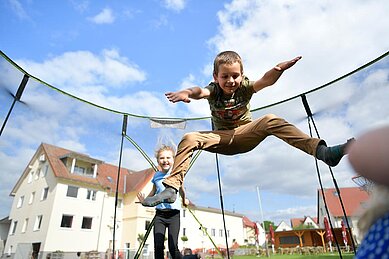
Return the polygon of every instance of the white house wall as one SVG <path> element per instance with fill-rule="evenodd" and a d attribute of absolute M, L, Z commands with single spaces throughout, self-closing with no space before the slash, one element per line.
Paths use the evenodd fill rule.
<path fill-rule="evenodd" d="M 139 234 L 146 234 L 145 225 L 146 220 L 152 222 L 155 212 L 155 208 L 145 207 L 138 203 L 134 203 L 138 201 L 136 192 L 132 192 L 125 195 L 124 201 L 123 216 L 123 223 L 122 242 L 121 247 L 125 248 L 127 244 L 130 244 L 130 249 L 137 250 L 140 244 L 137 239 Z M 149 181 L 143 189 L 142 192 L 146 197 L 152 189 L 153 184 Z M 148 238 L 147 242 L 152 250 L 153 248 L 153 236 L 151 232 L 149 239 Z"/>
<path fill-rule="evenodd" d="M 11 252 L 15 252 L 18 243 L 31 243 L 31 239 L 36 243 L 41 243 L 44 245 L 47 234 L 52 204 L 54 203 L 55 190 L 53 182 L 54 180 L 50 168 L 48 169 L 47 175 L 43 177 L 38 174 L 38 177 L 33 176 L 30 183 L 28 182 L 29 176 L 27 175 L 21 182 L 13 201 L 10 213 L 11 222 L 18 221 L 17 228 L 15 234 L 8 236 L 5 252 L 9 253 L 11 245 L 12 247 Z M 48 162 L 42 164 L 36 160 L 32 164 L 28 173 L 32 172 L 36 173 L 40 165 L 44 169 Z M 36 218 L 39 214 L 43 216 L 42 224 L 40 230 L 35 231 L 33 230 Z M 49 187 L 49 191 L 47 199 L 41 201 L 41 195 L 45 187 Z M 26 218 L 28 218 L 28 225 L 25 233 L 22 233 L 23 224 Z M 23 205 L 17 209 L 17 205 L 21 196 L 24 196 L 24 200 Z M 35 191 L 35 196 L 33 202 L 29 204 L 30 195 Z"/>
<path fill-rule="evenodd" d="M 214 247 L 210 239 L 200 230 L 200 226 L 191 213 L 187 209 L 184 216 L 181 212 L 181 226 L 180 237 L 184 234 L 182 232 L 184 227 L 186 230 L 186 236 L 188 237 L 188 241 L 184 243 L 179 237 L 179 247 L 189 247 L 193 249 L 201 248 L 210 249 Z M 223 219 L 221 213 L 214 212 L 203 210 L 200 209 L 192 211 L 196 217 L 207 231 L 216 245 L 220 245 L 225 247 L 225 237 Z M 230 247 L 234 238 L 239 244 L 244 244 L 244 232 L 242 216 L 234 216 L 226 214 L 225 216 L 226 228 L 229 231 L 228 243 Z M 215 236 L 212 235 L 212 229 L 215 229 Z"/>

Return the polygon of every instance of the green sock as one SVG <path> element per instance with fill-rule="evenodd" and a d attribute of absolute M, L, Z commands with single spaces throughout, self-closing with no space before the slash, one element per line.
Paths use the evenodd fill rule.
<path fill-rule="evenodd" d="M 337 165 L 345 154 L 345 148 L 347 144 L 347 143 L 331 147 L 327 147 L 327 146 L 323 144 L 319 144 L 316 151 L 316 158 L 323 161 L 324 162 L 328 165 L 332 167 Z"/>

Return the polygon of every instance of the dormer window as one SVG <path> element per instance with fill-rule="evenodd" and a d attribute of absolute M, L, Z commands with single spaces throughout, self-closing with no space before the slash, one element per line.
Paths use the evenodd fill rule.
<path fill-rule="evenodd" d="M 87 177 L 96 178 L 97 174 L 97 168 L 98 164 L 102 163 L 101 161 L 94 159 L 91 158 L 87 156 L 72 153 L 67 155 L 60 158 L 60 159 L 64 164 L 71 174 L 73 174 Z"/>

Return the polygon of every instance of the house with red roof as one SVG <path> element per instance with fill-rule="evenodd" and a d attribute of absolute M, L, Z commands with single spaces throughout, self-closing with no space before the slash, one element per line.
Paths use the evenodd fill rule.
<path fill-rule="evenodd" d="M 39 147 L 13 188 L 10 195 L 14 197 L 9 217 L 11 224 L 4 251 L 9 255 L 13 255 L 17 258 L 30 258 L 39 254 L 46 255 L 58 250 L 79 252 L 88 251 L 105 251 L 112 249 L 116 187 L 118 167 L 80 153 L 43 143 Z M 124 229 L 132 225 L 137 225 L 137 217 L 126 218 L 126 213 L 123 209 L 124 199 L 135 201 L 136 193 L 145 188 L 149 183 L 154 173 L 152 169 L 136 172 L 121 167 L 118 192 L 118 203 L 116 207 L 117 217 L 116 228 L 117 232 L 115 243 L 119 244 L 123 241 Z M 136 215 L 140 212 L 134 208 L 131 214 Z M 136 237 L 132 237 L 127 242 L 136 242 Z M 132 195 L 125 196 L 126 192 Z M 151 190 L 151 186 L 147 187 Z"/>
<path fill-rule="evenodd" d="M 290 220 L 292 229 L 299 229 L 297 228 L 306 229 L 318 229 L 319 227 L 317 223 L 317 218 L 315 217 L 313 218 L 309 216 L 304 216 L 304 218 L 293 218 Z"/>
<path fill-rule="evenodd" d="M 264 229 L 260 223 L 251 221 L 250 219 L 245 216 L 244 215 L 242 219 L 243 221 L 243 225 L 248 245 L 249 244 L 256 244 L 260 246 L 262 246 L 265 244 L 266 234 Z"/>
<path fill-rule="evenodd" d="M 358 235 L 357 223 L 360 216 L 364 209 L 364 204 L 368 201 L 369 197 L 368 193 L 362 189 L 358 187 L 346 187 L 344 188 L 339 188 L 339 192 L 334 188 L 328 188 L 323 190 L 323 192 L 319 189 L 317 193 L 318 201 L 317 205 L 318 207 L 318 223 L 320 228 L 324 228 L 324 216 L 332 223 L 333 228 L 341 228 L 341 222 L 343 221 L 347 228 L 346 218 L 352 231 L 354 239 L 358 242 L 361 242 L 358 238 L 359 234 Z M 326 207 L 328 208 L 328 216 L 327 212 Z"/>
<path fill-rule="evenodd" d="M 102 256 L 112 251 L 115 239 L 115 250 L 120 250 L 124 253 L 134 253 L 140 245 L 139 235 L 145 234 L 152 221 L 155 214 L 155 208 L 142 207 L 136 196 L 140 191 L 148 195 L 152 188 L 151 180 L 155 171 L 151 168 L 140 171 L 135 171 L 125 168 L 120 168 L 84 154 L 48 144 L 42 143 L 38 148 L 21 175 L 10 194 L 14 198 L 9 217 L 10 226 L 4 249 L 4 256 L 14 258 L 45 258 L 56 251 L 61 251 L 71 258 L 75 258 L 78 251 L 83 254 L 94 250 Z M 180 236 L 188 236 L 188 241 L 179 240 L 179 248 L 187 247 L 196 248 L 202 251 L 212 248 L 212 241 L 217 244 L 223 244 L 227 238 L 230 245 L 233 240 L 241 244 L 248 238 L 249 220 L 244 215 L 233 212 L 224 211 L 227 230 L 224 231 L 221 209 L 205 208 L 191 204 L 181 212 L 181 223 Z M 147 255 L 153 252 L 153 234 L 147 240 L 142 254 Z"/>

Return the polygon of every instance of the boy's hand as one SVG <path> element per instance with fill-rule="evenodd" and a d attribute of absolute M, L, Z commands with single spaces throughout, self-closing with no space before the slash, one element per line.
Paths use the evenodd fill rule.
<path fill-rule="evenodd" d="M 171 92 L 165 93 L 165 95 L 170 102 L 175 103 L 181 101 L 186 103 L 190 103 L 189 94 L 187 91 L 179 91 L 177 92 Z"/>
<path fill-rule="evenodd" d="M 299 56 L 289 61 L 287 61 L 280 63 L 276 66 L 273 68 L 278 71 L 283 72 L 283 71 L 288 69 L 297 63 L 297 61 L 299 61 L 302 57 L 303 56 Z"/>

